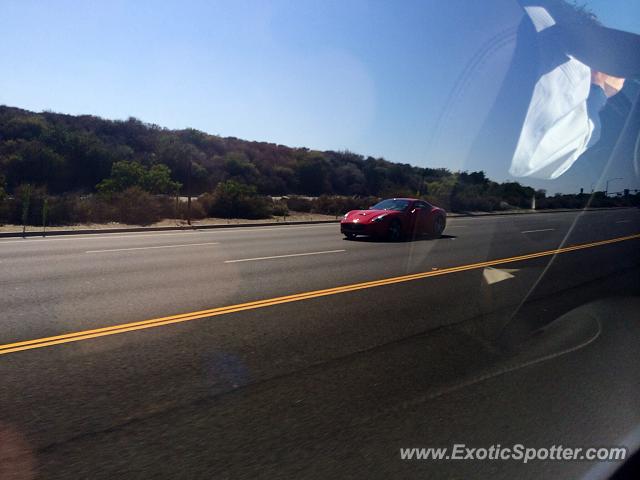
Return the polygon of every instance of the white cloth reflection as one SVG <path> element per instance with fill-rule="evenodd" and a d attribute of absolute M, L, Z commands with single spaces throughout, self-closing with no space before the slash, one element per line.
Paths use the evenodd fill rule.
<path fill-rule="evenodd" d="M 578 158 L 596 139 L 591 137 L 598 122 L 599 108 L 588 108 L 587 101 L 589 97 L 591 85 L 591 68 L 569 56 L 567 61 L 543 74 L 536 83 L 532 97 L 512 160 L 509 173 L 516 177 L 528 177 L 546 179 L 555 179 L 568 170 Z M 538 33 L 556 23 L 543 7 L 524 7 Z"/>

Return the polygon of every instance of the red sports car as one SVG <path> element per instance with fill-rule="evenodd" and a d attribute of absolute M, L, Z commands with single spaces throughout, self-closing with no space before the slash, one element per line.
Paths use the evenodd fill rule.
<path fill-rule="evenodd" d="M 341 232 L 348 238 L 354 238 L 358 235 L 385 237 L 392 241 L 396 241 L 409 237 L 413 237 L 426 234 L 436 236 L 441 235 L 446 225 L 446 213 L 443 209 L 434 206 L 422 200 L 407 198 L 385 199 L 367 210 L 354 210 L 346 213 L 341 221 Z"/>

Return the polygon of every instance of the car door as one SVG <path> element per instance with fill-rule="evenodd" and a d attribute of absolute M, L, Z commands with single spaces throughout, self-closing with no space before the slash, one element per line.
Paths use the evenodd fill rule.
<path fill-rule="evenodd" d="M 413 206 L 414 226 L 414 234 L 421 235 L 427 233 L 429 227 L 428 223 L 429 219 L 429 213 L 430 209 L 428 203 L 421 201 L 416 201 Z"/>

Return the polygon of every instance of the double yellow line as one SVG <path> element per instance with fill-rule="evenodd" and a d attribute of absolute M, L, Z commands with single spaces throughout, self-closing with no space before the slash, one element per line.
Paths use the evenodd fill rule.
<path fill-rule="evenodd" d="M 333 288 L 312 291 L 205 310 L 123 324 L 47 337 L 0 345 L 0 355 L 89 339 L 128 332 L 223 315 L 282 304 L 377 287 L 466 271 L 560 254 L 632 240 L 640 239 L 640 234 L 632 235 L 538 252 L 436 270 L 341 286 Z"/>

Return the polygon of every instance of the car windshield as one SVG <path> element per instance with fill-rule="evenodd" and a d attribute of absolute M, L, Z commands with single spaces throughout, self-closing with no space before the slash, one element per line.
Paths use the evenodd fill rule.
<path fill-rule="evenodd" d="M 380 202 L 369 208 L 375 210 L 390 210 L 401 211 L 405 210 L 408 206 L 410 202 L 406 200 L 396 199 L 388 199 Z"/>

